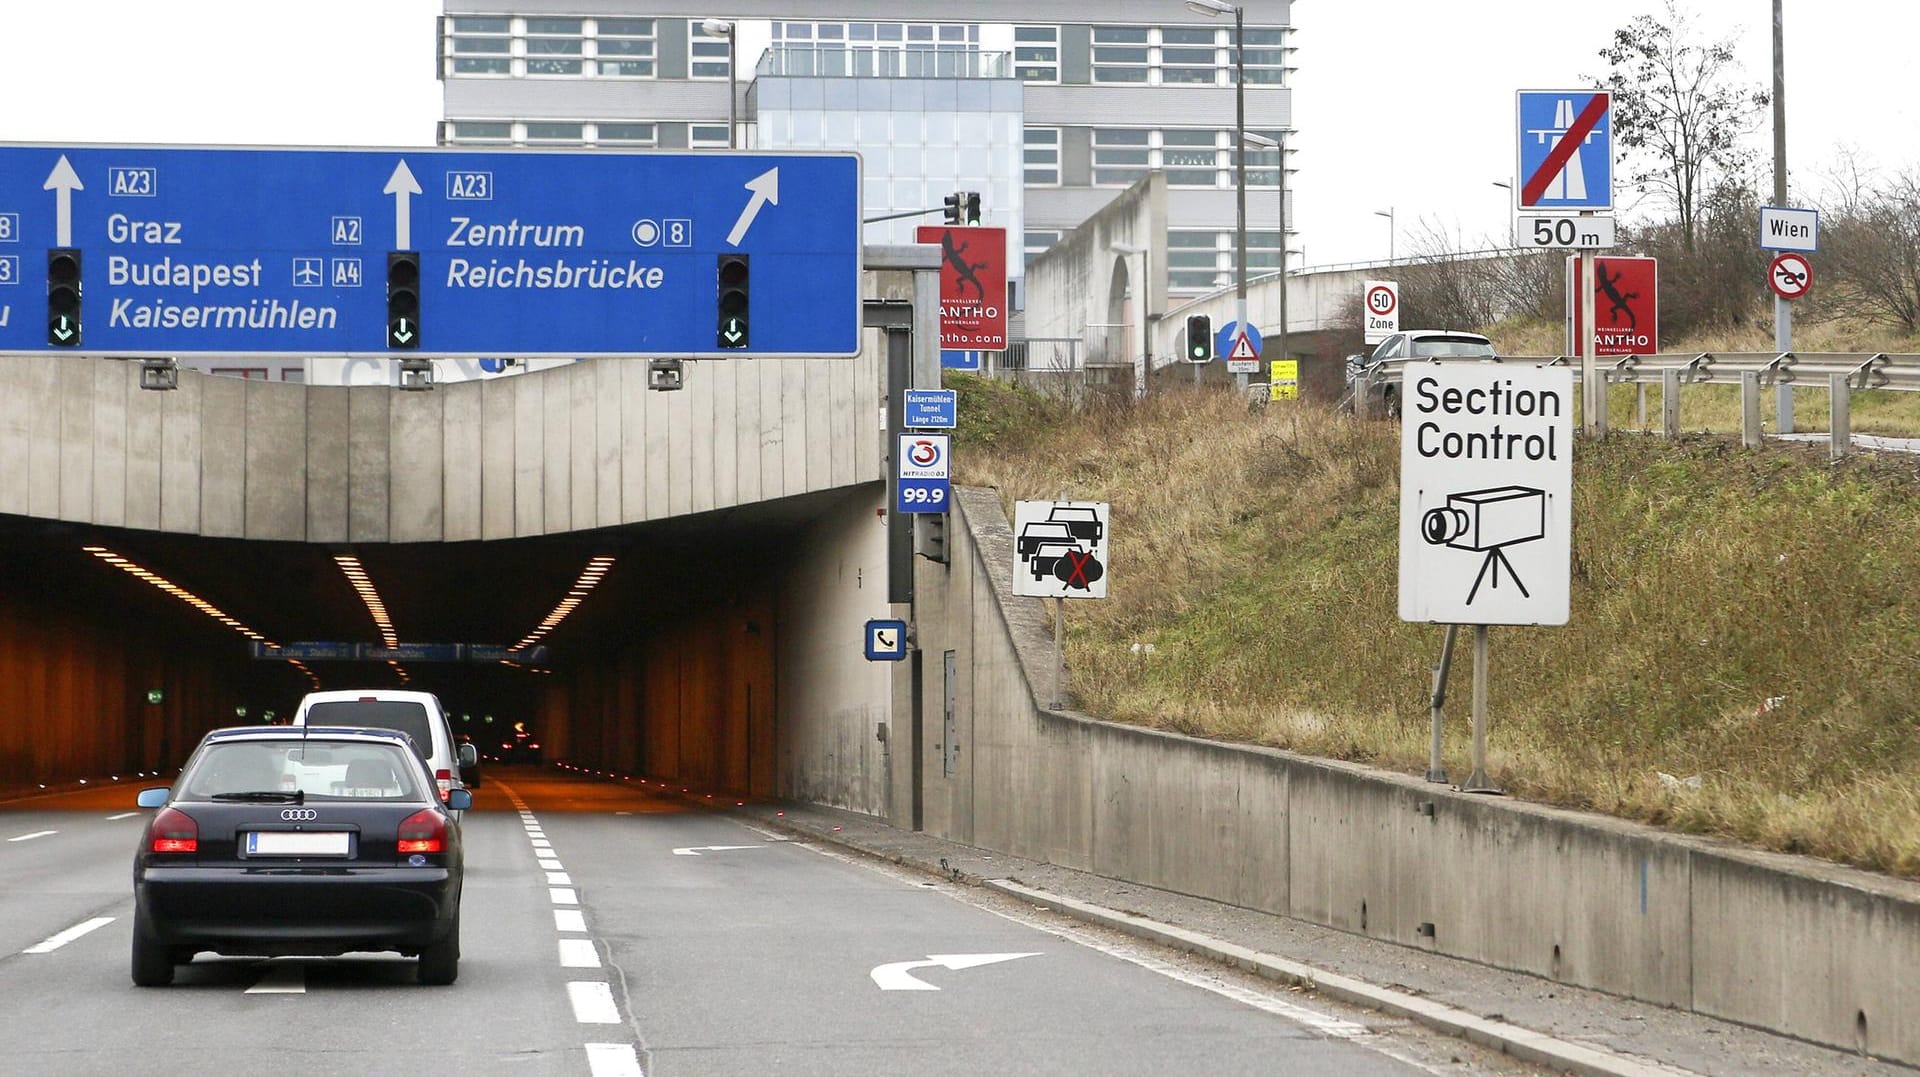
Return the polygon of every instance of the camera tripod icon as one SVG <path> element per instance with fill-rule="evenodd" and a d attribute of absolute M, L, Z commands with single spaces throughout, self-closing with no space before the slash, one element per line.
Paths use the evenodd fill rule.
<path fill-rule="evenodd" d="M 1506 486 L 1447 495 L 1447 505 L 1426 511 L 1421 520 L 1422 538 L 1429 544 L 1485 554 L 1466 601 L 1471 606 L 1484 584 L 1497 590 L 1502 569 L 1524 598 L 1532 597 L 1504 551 L 1507 547 L 1541 539 L 1545 530 L 1545 492 L 1534 487 Z"/>

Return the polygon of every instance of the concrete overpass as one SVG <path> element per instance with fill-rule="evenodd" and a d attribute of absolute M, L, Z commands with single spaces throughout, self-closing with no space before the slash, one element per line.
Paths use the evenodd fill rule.
<path fill-rule="evenodd" d="M 862 623 L 889 615 L 885 484 L 888 333 L 872 330 L 854 359 L 748 358 L 690 364 L 684 390 L 649 392 L 646 362 L 598 359 L 512 378 L 444 385 L 428 393 L 181 375 L 177 391 L 142 391 L 138 363 L 76 356 L 14 357 L 0 363 L 0 531 L 11 554 L 0 567 L 0 794 L 26 781 L 176 767 L 204 729 L 291 708 L 316 679 L 330 687 L 398 683 L 438 691 L 457 713 L 534 721 L 555 756 L 677 777 L 733 792 L 796 796 L 874 813 L 887 811 L 887 743 L 875 731 L 890 720 L 892 670 L 863 660 Z M 402 641 L 515 643 L 557 611 L 591 557 L 613 557 L 613 571 L 546 639 L 553 658 L 544 669 L 470 664 L 288 663 L 248 658 L 252 639 L 378 641 L 370 609 L 334 561 L 358 557 Z M 864 283 L 871 304 L 933 311 L 930 271 L 870 271 Z M 219 609 L 216 617 L 113 566 L 125 562 Z M 868 264 L 893 264 L 936 263 L 908 248 L 871 248 Z M 938 370 L 930 332 L 914 357 Z"/>

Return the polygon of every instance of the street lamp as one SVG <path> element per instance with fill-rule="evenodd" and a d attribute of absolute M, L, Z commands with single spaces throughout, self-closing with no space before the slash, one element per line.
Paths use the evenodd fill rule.
<path fill-rule="evenodd" d="M 1385 217 L 1389 220 L 1389 263 L 1393 262 L 1395 257 L 1395 249 L 1394 244 L 1396 231 L 1394 207 L 1390 207 L 1388 211 L 1373 211 L 1373 215 Z"/>
<path fill-rule="evenodd" d="M 1493 186 L 1504 189 L 1508 192 L 1506 203 L 1506 219 L 1509 226 L 1509 247 L 1517 246 L 1516 225 L 1512 202 L 1512 184 L 1505 181 L 1492 181 Z"/>
<path fill-rule="evenodd" d="M 728 149 L 737 149 L 736 99 L 737 95 L 737 44 L 736 25 L 732 21 L 715 18 L 708 18 L 702 21 L 702 28 L 709 36 L 725 36 L 728 42 Z"/>
<path fill-rule="evenodd" d="M 1286 198 L 1286 157 L 1283 142 L 1255 132 L 1243 132 L 1244 143 L 1275 151 L 1276 158 L 1278 199 L 1279 270 L 1278 353 L 1283 360 L 1289 356 L 1288 345 L 1287 277 L 1288 253 Z"/>
<path fill-rule="evenodd" d="M 1237 250 L 1236 295 L 1236 326 L 1243 332 L 1247 325 L 1247 290 L 1246 179 L 1244 144 L 1246 140 L 1245 121 L 1244 7 L 1219 0 L 1185 0 L 1185 6 L 1194 12 L 1211 17 L 1232 13 L 1235 23 L 1234 38 L 1236 107 L 1234 156 L 1237 205 L 1236 246 Z M 1243 395 L 1248 383 L 1247 374 L 1238 374 L 1235 379 Z"/>

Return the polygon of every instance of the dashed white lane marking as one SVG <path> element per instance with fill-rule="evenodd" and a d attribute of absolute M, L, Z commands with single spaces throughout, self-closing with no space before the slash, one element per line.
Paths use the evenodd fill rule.
<path fill-rule="evenodd" d="M 559 961 L 563 968 L 600 968 L 601 963 L 598 953 L 591 939 L 566 938 L 558 940 Z"/>
<path fill-rule="evenodd" d="M 577 932 L 582 933 L 587 932 L 583 912 L 577 909 L 554 909 L 554 915 L 556 930 L 564 932 Z"/>
<path fill-rule="evenodd" d="M 106 817 L 107 821 L 116 821 L 136 816 L 142 813 L 137 811 L 132 812 L 127 812 L 111 815 Z"/>
<path fill-rule="evenodd" d="M 574 981 L 567 984 L 570 1001 L 578 1023 L 589 1024 L 620 1024 L 619 1014 L 612 997 L 610 985 L 603 981 Z"/>
<path fill-rule="evenodd" d="M 101 917 L 85 921 L 58 933 L 22 952 L 26 954 L 40 954 L 49 953 L 113 921 L 114 917 Z"/>
<path fill-rule="evenodd" d="M 7 839 L 10 842 L 22 842 L 56 834 L 58 831 L 50 830 L 45 830 L 24 834 Z"/>
<path fill-rule="evenodd" d="M 539 849 L 551 849 L 551 843 L 547 839 L 541 838 L 535 838 L 531 843 L 534 848 Z"/>
<path fill-rule="evenodd" d="M 546 873 L 546 882 L 551 886 L 572 886 L 572 881 L 569 874 L 563 871 Z"/>
<path fill-rule="evenodd" d="M 245 994 L 305 994 L 305 965 L 298 963 L 282 963 L 276 962 L 268 967 L 267 971 L 256 984 L 246 990 Z"/>
<path fill-rule="evenodd" d="M 644 1077 L 633 1044 L 590 1043 L 585 1045 L 590 1070 L 594 1077 Z"/>
<path fill-rule="evenodd" d="M 560 860 L 547 858 L 539 858 L 537 861 L 539 867 L 548 871 L 557 871 L 564 870 L 563 865 Z"/>
<path fill-rule="evenodd" d="M 575 905 L 579 904 L 576 890 L 569 887 L 553 887 L 549 889 L 551 903 L 558 905 Z"/>

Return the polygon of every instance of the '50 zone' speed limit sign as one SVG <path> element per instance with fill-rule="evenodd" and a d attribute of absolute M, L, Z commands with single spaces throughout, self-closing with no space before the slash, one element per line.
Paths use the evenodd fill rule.
<path fill-rule="evenodd" d="M 1371 344 L 1377 343 L 1399 330 L 1398 282 L 1371 280 L 1363 281 L 1363 315 L 1365 323 L 1365 342 Z"/>

